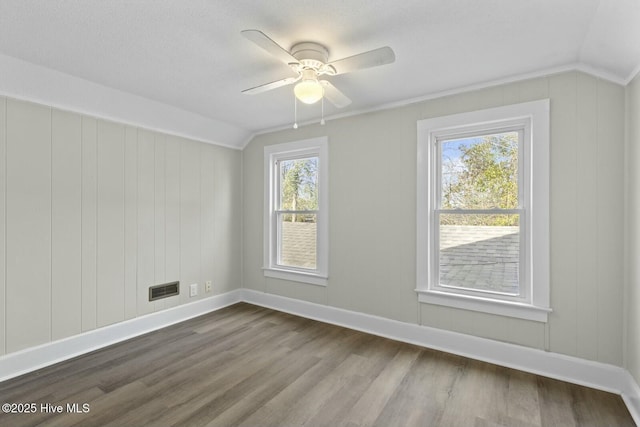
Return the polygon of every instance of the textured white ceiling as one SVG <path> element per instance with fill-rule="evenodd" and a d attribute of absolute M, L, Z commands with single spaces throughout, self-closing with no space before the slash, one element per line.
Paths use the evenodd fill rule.
<path fill-rule="evenodd" d="M 299 41 L 317 41 L 329 47 L 331 61 L 382 46 L 391 46 L 396 54 L 396 63 L 330 78 L 354 103 L 344 111 L 325 103 L 326 115 L 366 109 L 510 77 L 578 66 L 621 83 L 629 79 L 640 62 L 640 0 L 281 0 L 275 1 L 225 0 L 0 0 L 0 53 L 218 121 L 251 133 L 292 123 L 293 99 L 291 86 L 254 96 L 241 94 L 241 90 L 292 75 L 289 68 L 241 36 L 242 29 L 259 29 L 287 49 Z M 300 122 L 320 116 L 319 105 L 300 107 Z M 228 145 L 238 145 L 244 141 L 222 141 Z"/>

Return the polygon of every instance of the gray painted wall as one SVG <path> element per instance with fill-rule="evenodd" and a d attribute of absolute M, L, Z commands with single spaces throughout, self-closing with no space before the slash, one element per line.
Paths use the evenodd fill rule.
<path fill-rule="evenodd" d="M 215 295 L 243 285 L 252 289 L 404 321 L 500 340 L 618 365 L 623 361 L 624 134 L 625 88 L 581 73 L 568 72 L 327 122 L 326 126 L 315 125 L 258 136 L 241 152 L 29 103 L 0 97 L 0 160 L 0 214 L 0 355 L 191 301 L 184 287 L 181 297 L 147 303 L 147 285 L 178 279 L 185 285 L 198 281 L 202 299 L 204 281 L 213 279 Z M 551 98 L 551 303 L 554 310 L 546 324 L 418 303 L 415 289 L 415 252 L 416 122 L 421 119 L 544 98 Z M 330 279 L 327 287 L 264 278 L 262 271 L 263 146 L 324 135 L 330 137 Z M 638 317 L 630 307 L 628 316 L 626 364 L 639 379 Z M 629 261 L 628 307 L 638 306 L 640 275 Z M 629 127 L 628 161 L 638 163 L 637 125 Z M 638 79 L 629 87 L 630 117 L 638 117 Z M 637 224 L 630 218 L 629 260 L 637 256 Z M 637 217 L 636 198 L 630 197 L 629 218 Z M 629 168 L 629 193 L 640 184 Z"/>
<path fill-rule="evenodd" d="M 256 136 L 243 152 L 243 283 L 247 288 L 403 321 L 436 327 L 618 365 L 623 362 L 623 288 L 624 123 L 625 91 L 623 87 L 577 72 L 569 72 L 426 101 L 398 108 L 329 121 L 325 126 L 313 125 Z M 551 305 L 554 310 L 547 324 L 419 303 L 415 292 L 416 168 L 416 122 L 421 119 L 527 101 L 551 98 Z M 263 149 L 265 145 L 323 136 L 329 137 L 330 178 L 330 266 L 328 287 L 322 287 L 264 277 L 262 271 Z"/>
<path fill-rule="evenodd" d="M 627 238 L 626 242 L 627 254 L 627 285 L 625 303 L 626 346 L 625 359 L 626 367 L 634 377 L 636 382 L 640 383 L 640 313 L 638 309 L 640 305 L 640 173 L 638 169 L 640 165 L 640 73 L 627 87 L 627 150 L 626 154 L 627 164 Z"/>
<path fill-rule="evenodd" d="M 0 97 L 0 354 L 13 352 L 237 288 L 241 280 L 240 212 L 241 208 L 241 152 L 64 111 L 37 104 Z M 181 295 L 148 303 L 148 285 L 181 280 Z M 189 283 L 199 283 L 198 298 L 188 298 Z M 203 283 L 208 280 L 213 281 L 213 292 L 205 295 Z"/>

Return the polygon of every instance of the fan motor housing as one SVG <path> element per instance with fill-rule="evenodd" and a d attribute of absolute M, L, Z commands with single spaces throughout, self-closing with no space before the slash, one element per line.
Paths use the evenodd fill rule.
<path fill-rule="evenodd" d="M 303 66 L 315 69 L 319 69 L 323 65 L 327 63 L 329 54 L 327 48 L 317 43 L 311 42 L 304 42 L 294 45 L 291 49 L 291 54 L 297 59 L 298 59 Z"/>

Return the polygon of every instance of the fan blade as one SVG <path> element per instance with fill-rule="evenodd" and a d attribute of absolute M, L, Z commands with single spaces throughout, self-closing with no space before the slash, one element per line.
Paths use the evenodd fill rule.
<path fill-rule="evenodd" d="M 336 74 L 342 74 L 362 69 L 388 64 L 395 61 L 395 55 L 393 51 L 390 47 L 383 47 L 373 50 L 355 55 L 332 62 L 328 64 L 336 70 Z"/>
<path fill-rule="evenodd" d="M 352 101 L 345 95 L 328 81 L 326 80 L 321 80 L 320 82 L 324 88 L 324 97 L 338 108 L 343 108 L 349 105 Z"/>
<path fill-rule="evenodd" d="M 260 31 L 251 29 L 252 30 L 244 30 L 240 32 L 245 38 L 253 42 L 266 51 L 280 60 L 287 64 L 296 63 L 300 63 L 296 58 L 270 38 Z"/>
<path fill-rule="evenodd" d="M 257 94 L 291 84 L 295 82 L 301 78 L 299 77 L 291 77 L 265 84 L 251 88 L 242 91 L 242 93 L 247 94 Z"/>

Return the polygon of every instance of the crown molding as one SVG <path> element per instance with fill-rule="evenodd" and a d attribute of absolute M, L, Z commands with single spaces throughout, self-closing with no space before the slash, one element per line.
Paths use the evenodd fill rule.
<path fill-rule="evenodd" d="M 582 63 L 576 63 L 568 65 L 540 70 L 534 72 L 515 75 L 503 78 L 431 93 L 412 98 L 387 103 L 372 107 L 359 109 L 331 115 L 325 117 L 325 121 L 347 118 L 354 116 L 398 108 L 431 100 L 475 91 L 512 83 L 514 83 L 537 78 L 548 77 L 562 73 L 578 71 L 609 82 L 623 86 L 626 86 L 633 78 L 624 79 L 611 73 L 592 67 Z M 255 131 L 242 146 L 242 150 L 257 136 L 289 129 L 293 126 L 289 124 L 274 127 L 263 130 Z M 299 127 L 318 124 L 319 120 L 316 119 L 298 123 Z M 633 75 L 634 76 L 640 71 L 640 64 Z"/>

